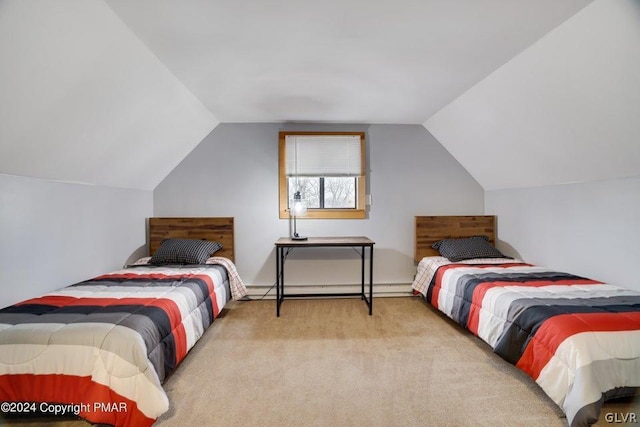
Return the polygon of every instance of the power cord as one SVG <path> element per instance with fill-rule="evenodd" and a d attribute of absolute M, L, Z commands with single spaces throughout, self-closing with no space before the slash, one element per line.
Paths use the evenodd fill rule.
<path fill-rule="evenodd" d="M 269 288 L 263 295 L 258 298 L 254 298 L 247 296 L 242 297 L 239 301 L 257 301 L 262 300 L 266 297 L 282 278 L 283 273 L 284 269 L 284 264 L 286 260 L 288 255 L 294 248 L 287 248 L 284 254 L 282 262 L 281 270 L 277 279 Z"/>

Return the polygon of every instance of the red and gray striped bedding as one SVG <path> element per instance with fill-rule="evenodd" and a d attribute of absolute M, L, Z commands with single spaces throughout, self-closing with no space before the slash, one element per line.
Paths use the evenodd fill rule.
<path fill-rule="evenodd" d="M 53 402 L 66 405 L 68 410 L 94 423 L 103 423 L 118 426 L 147 426 L 168 409 L 169 403 L 161 384 L 167 374 L 177 366 L 231 298 L 227 270 L 219 265 L 176 267 L 132 267 L 94 278 L 0 310 L 0 402 Z M 51 407 L 36 405 L 27 408 L 49 411 Z"/>
<path fill-rule="evenodd" d="M 638 394 L 640 390 L 640 293 L 570 274 L 559 272 L 513 260 L 469 260 L 462 263 L 451 263 L 440 257 L 429 257 L 420 262 L 413 288 L 424 296 L 428 302 L 490 345 L 496 353 L 530 375 L 553 400 L 563 409 L 571 426 L 589 425 L 597 421 L 603 401 L 613 398 Z"/>

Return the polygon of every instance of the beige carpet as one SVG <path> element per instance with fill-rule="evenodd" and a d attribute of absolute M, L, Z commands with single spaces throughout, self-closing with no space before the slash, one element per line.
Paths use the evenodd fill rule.
<path fill-rule="evenodd" d="M 530 378 L 492 353 L 487 345 L 455 325 L 415 297 L 374 299 L 374 316 L 368 316 L 365 303 L 357 299 L 289 300 L 284 302 L 280 318 L 275 317 L 275 301 L 256 301 L 231 303 L 165 384 L 172 408 L 156 422 L 157 426 L 536 426 L 566 426 L 562 413 Z M 606 404 L 599 425 L 610 425 L 604 418 L 606 412 L 634 412 L 640 419 L 640 401 L 630 401 Z M 83 421 L 36 422 L 11 420 L 8 425 L 86 426 Z"/>

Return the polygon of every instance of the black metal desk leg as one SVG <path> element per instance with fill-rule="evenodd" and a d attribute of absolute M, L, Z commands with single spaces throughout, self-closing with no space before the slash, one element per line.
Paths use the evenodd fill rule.
<path fill-rule="evenodd" d="M 279 317 L 280 313 L 280 276 L 281 278 L 280 272 L 281 268 L 280 259 L 280 254 L 281 248 L 277 247 L 276 248 L 276 307 L 277 317 Z"/>
<path fill-rule="evenodd" d="M 373 246 L 374 245 L 370 246 L 370 254 L 369 275 L 369 315 L 372 315 L 372 309 L 373 299 L 372 295 L 373 291 Z M 364 252 L 364 247 L 363 249 L 363 254 Z"/>
<path fill-rule="evenodd" d="M 285 254 L 285 248 L 281 246 L 280 251 L 280 304 L 281 306 L 284 301 L 285 297 L 285 285 L 284 281 L 285 281 L 284 275 L 285 269 L 284 267 L 286 255 Z M 288 253 L 290 249 L 286 252 Z"/>
<path fill-rule="evenodd" d="M 361 299 L 364 299 L 366 302 L 365 291 L 365 246 L 362 246 L 361 249 Z"/>

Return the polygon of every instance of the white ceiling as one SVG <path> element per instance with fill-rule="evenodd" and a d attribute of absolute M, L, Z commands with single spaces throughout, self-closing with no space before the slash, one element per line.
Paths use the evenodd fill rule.
<path fill-rule="evenodd" d="M 539 186 L 640 176 L 640 0 L 600 0 L 590 5 L 489 76 L 426 121 L 425 126 L 482 185 L 484 190 Z"/>
<path fill-rule="evenodd" d="M 58 0 L 54 2 L 33 0 L 2 0 L 0 4 L 0 173 L 118 187 L 152 190 L 218 123 L 215 117 L 149 50 L 122 22 L 102 0 Z"/>
<path fill-rule="evenodd" d="M 640 92 L 636 76 L 640 74 L 640 0 L 325 0 L 321 2 L 304 0 L 59 0 L 0 0 L 0 173 L 151 190 L 220 122 L 421 123 L 488 189 L 554 184 L 640 174 L 640 131 L 635 119 L 640 114 Z"/>
<path fill-rule="evenodd" d="M 112 8 L 132 30 L 158 57 L 208 108 L 222 122 L 282 122 L 407 123 L 420 124 L 469 88 L 588 4 L 589 0 L 271 0 L 106 0 Z"/>

